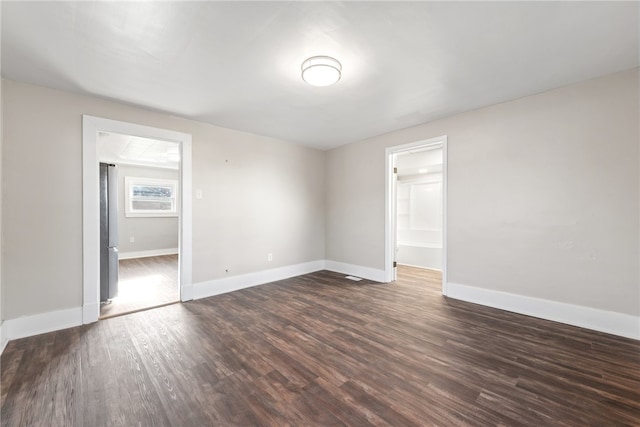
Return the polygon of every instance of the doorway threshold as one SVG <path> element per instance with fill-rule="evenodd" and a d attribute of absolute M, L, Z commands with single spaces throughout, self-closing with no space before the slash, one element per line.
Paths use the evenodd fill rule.
<path fill-rule="evenodd" d="M 154 309 L 171 305 L 180 303 L 179 299 L 178 301 L 174 301 L 156 305 L 141 308 L 123 312 L 119 312 L 105 315 L 99 317 L 99 320 L 103 320 L 107 319 L 121 316 L 135 313 Z"/>

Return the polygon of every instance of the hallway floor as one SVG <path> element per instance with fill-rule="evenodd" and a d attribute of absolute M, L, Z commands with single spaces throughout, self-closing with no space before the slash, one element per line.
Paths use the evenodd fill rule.
<path fill-rule="evenodd" d="M 119 260 L 119 290 L 118 297 L 114 298 L 111 303 L 101 305 L 100 318 L 106 318 L 179 301 L 178 278 L 178 255 L 169 255 Z"/>

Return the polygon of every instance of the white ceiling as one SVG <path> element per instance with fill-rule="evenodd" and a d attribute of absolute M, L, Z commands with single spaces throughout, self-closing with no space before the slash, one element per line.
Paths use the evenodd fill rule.
<path fill-rule="evenodd" d="M 97 140 L 97 153 L 99 161 L 109 163 L 157 167 L 173 169 L 179 169 L 179 147 L 177 143 L 121 134 L 104 132 L 99 132 Z"/>
<path fill-rule="evenodd" d="M 397 175 L 398 179 L 410 178 L 418 175 L 427 174 L 442 173 L 443 167 L 443 148 L 428 149 L 419 149 L 401 153 L 396 156 L 395 165 L 397 169 Z"/>
<path fill-rule="evenodd" d="M 2 74 L 5 78 L 105 97 L 227 127 L 326 149 L 439 118 L 625 69 L 639 66 L 639 2 L 180 2 L 2 2 Z M 331 55 L 343 63 L 342 79 L 335 86 L 320 88 L 307 85 L 300 79 L 300 64 L 313 55 Z"/>

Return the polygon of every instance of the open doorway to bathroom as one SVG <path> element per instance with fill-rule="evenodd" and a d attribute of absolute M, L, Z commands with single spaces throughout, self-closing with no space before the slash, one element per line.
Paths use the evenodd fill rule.
<path fill-rule="evenodd" d="M 180 301 L 178 268 L 179 262 L 180 151 L 178 143 L 110 132 L 99 131 L 97 137 L 97 155 L 100 167 L 100 319 L 174 303 Z"/>
<path fill-rule="evenodd" d="M 388 186 L 387 191 L 387 264 L 386 271 L 388 281 L 396 280 L 400 268 L 400 273 L 411 274 L 442 286 L 442 293 L 446 293 L 446 136 L 435 139 L 408 144 L 387 149 Z"/>

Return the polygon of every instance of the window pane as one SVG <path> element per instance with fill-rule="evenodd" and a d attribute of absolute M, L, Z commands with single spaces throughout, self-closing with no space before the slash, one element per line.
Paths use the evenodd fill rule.
<path fill-rule="evenodd" d="M 126 188 L 125 197 L 125 216 L 140 217 L 171 216 L 177 216 L 178 194 L 178 180 L 136 177 L 125 176 L 125 183 Z"/>
<path fill-rule="evenodd" d="M 133 185 L 132 192 L 132 196 L 135 198 L 155 198 L 153 199 L 172 198 L 173 196 L 173 188 L 168 186 L 161 186 L 139 185 Z"/>

